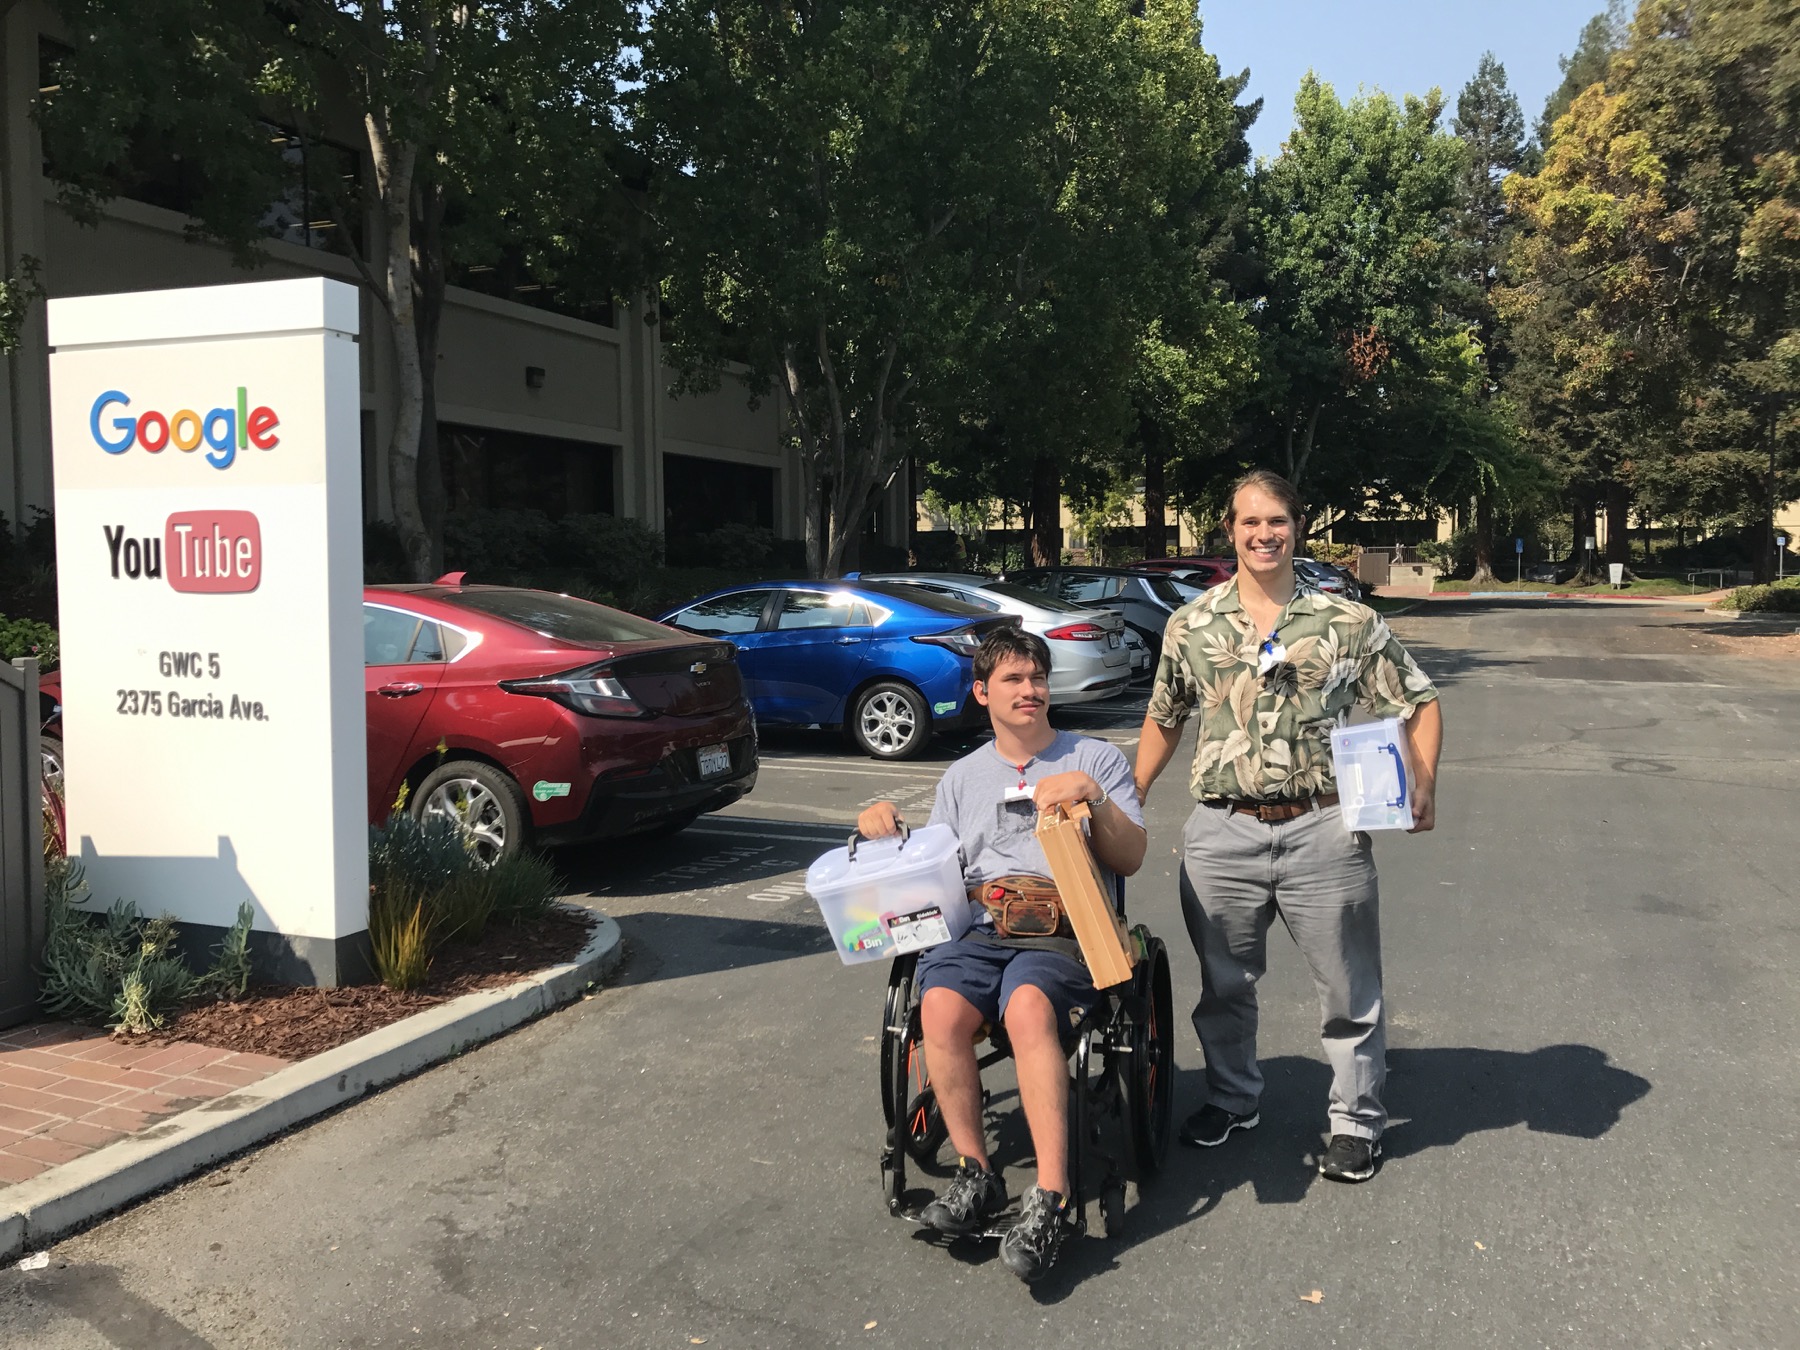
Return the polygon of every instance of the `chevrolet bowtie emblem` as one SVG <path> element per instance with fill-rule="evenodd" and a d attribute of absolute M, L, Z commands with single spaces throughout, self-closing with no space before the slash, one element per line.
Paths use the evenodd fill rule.
<path fill-rule="evenodd" d="M 704 675 L 708 668 L 707 662 L 699 661 L 694 663 L 689 667 L 690 673 L 696 676 Z"/>

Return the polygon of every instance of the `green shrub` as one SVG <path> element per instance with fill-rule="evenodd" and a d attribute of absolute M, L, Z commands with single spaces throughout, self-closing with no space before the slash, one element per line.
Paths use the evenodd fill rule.
<path fill-rule="evenodd" d="M 772 530 L 761 526 L 733 523 L 693 537 L 686 550 L 692 560 L 700 564 L 726 568 L 759 569 L 769 565 L 773 557 L 776 539 Z"/>
<path fill-rule="evenodd" d="M 40 1002 L 51 1015 L 104 1022 L 117 1029 L 141 1033 L 158 1027 L 183 1003 L 199 994 L 241 995 L 249 977 L 247 942 L 253 916 L 252 906 L 245 902 L 216 952 L 215 962 L 204 974 L 195 975 L 174 948 L 178 928 L 170 918 L 142 919 L 132 903 L 119 900 L 101 916 L 74 907 L 85 889 L 80 866 L 60 857 L 46 864 L 46 939 L 40 963 Z"/>
<path fill-rule="evenodd" d="M 1800 613 L 1800 578 L 1791 578 L 1778 583 L 1740 587 L 1719 601 L 1719 608 L 1748 613 Z"/>
<path fill-rule="evenodd" d="M 562 881 L 546 858 L 536 853 L 519 853 L 494 864 L 485 873 L 491 896 L 490 913 L 493 920 L 515 924 L 542 917 L 550 910 L 562 888 Z"/>
<path fill-rule="evenodd" d="M 36 656 L 39 662 L 40 672 L 46 672 L 55 669 L 59 662 L 59 636 L 57 630 L 49 624 L 29 619 L 10 619 L 0 616 L 0 657 L 8 661 L 25 656 Z"/>

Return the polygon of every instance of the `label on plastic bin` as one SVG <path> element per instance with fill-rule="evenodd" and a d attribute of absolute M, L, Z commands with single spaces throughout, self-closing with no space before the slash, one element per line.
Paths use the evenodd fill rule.
<path fill-rule="evenodd" d="M 897 954 L 920 950 L 949 941 L 951 937 L 948 923 L 941 908 L 936 905 L 907 914 L 889 915 L 885 921 Z"/>

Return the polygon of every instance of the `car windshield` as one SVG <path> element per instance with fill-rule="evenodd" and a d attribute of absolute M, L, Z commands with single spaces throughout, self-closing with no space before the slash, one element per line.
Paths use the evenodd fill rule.
<path fill-rule="evenodd" d="M 479 588 L 438 596 L 443 601 L 517 624 L 545 637 L 578 644 L 587 644 L 669 639 L 675 635 L 663 626 L 602 605 L 544 591 L 508 588 Z"/>
<path fill-rule="evenodd" d="M 1008 582 L 991 582 L 980 586 L 981 593 L 1005 600 L 1011 600 L 1032 605 L 1048 611 L 1067 613 L 1092 613 L 1086 608 L 1066 601 L 1042 591 L 1036 590 L 1024 585 Z"/>

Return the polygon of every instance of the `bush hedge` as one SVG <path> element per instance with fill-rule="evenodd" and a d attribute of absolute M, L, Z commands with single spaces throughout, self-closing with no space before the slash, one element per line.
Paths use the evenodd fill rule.
<path fill-rule="evenodd" d="M 1800 613 L 1800 576 L 1771 584 L 1739 587 L 1719 601 L 1719 608 L 1746 613 Z"/>

